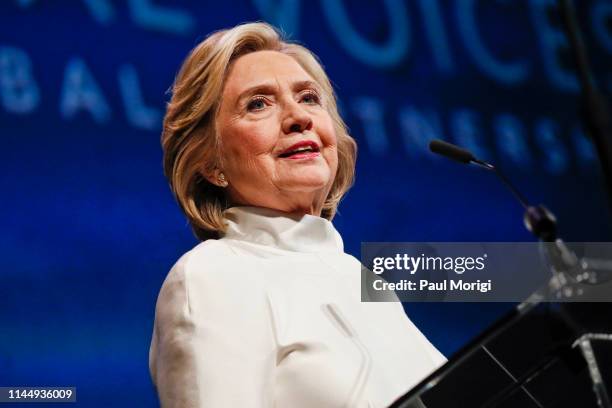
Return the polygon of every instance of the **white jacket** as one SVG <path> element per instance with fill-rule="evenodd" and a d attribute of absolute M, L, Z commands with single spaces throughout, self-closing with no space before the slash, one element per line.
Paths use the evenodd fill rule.
<path fill-rule="evenodd" d="M 287 214 L 255 207 L 235 207 L 224 212 L 230 226 L 222 239 L 205 241 L 181 257 L 167 276 L 158 298 L 149 360 L 151 376 L 157 388 L 162 407 L 288 407 L 292 408 L 363 407 L 386 407 L 445 361 L 444 357 L 438 352 L 406 316 L 400 303 L 364 303 L 360 301 L 360 262 L 344 252 L 341 238 L 331 223 L 323 218 L 306 215 L 300 218 L 290 218 Z"/>

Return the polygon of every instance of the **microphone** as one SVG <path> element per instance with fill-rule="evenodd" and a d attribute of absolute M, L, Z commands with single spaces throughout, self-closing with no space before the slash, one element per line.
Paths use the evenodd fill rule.
<path fill-rule="evenodd" d="M 447 142 L 440 140 L 435 139 L 430 142 L 429 147 L 432 152 L 436 153 L 461 163 L 467 164 L 476 160 L 473 154 L 469 151 Z"/>
<path fill-rule="evenodd" d="M 475 164 L 482 168 L 494 172 L 510 190 L 525 210 L 523 220 L 525 227 L 538 239 L 546 243 L 552 243 L 552 245 L 545 245 L 554 272 L 566 272 L 573 276 L 581 272 L 585 272 L 585 268 L 576 255 L 557 235 L 557 223 L 554 214 L 543 205 L 531 206 L 524 197 L 501 172 L 492 164 L 478 159 L 468 150 L 440 140 L 432 140 L 428 146 L 432 152 L 465 164 Z M 589 272 L 594 282 L 602 280 L 597 273 Z"/>
<path fill-rule="evenodd" d="M 474 154 L 468 150 L 447 142 L 435 139 L 430 142 L 429 147 L 430 151 L 445 157 L 464 164 L 474 164 L 480 167 L 495 173 L 506 187 L 510 190 L 525 210 L 524 216 L 523 220 L 526 228 L 535 236 L 539 239 L 546 242 L 555 242 L 557 238 L 557 225 L 555 216 L 552 212 L 542 205 L 534 206 L 530 205 L 524 196 L 520 193 L 503 173 L 492 164 L 476 158 Z"/>

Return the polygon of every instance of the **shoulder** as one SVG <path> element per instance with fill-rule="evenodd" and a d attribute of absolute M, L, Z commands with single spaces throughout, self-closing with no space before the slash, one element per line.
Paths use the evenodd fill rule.
<path fill-rule="evenodd" d="M 218 240 L 208 240 L 197 245 L 179 258 L 172 267 L 167 276 L 162 287 L 162 291 L 164 286 L 180 284 L 186 287 L 201 278 L 215 276 L 222 276 L 226 270 L 231 270 L 235 261 L 235 255 L 229 246 Z"/>
<path fill-rule="evenodd" d="M 172 268 L 171 273 L 182 274 L 192 274 L 195 270 L 204 269 L 213 271 L 227 266 L 232 262 L 235 254 L 227 244 L 220 240 L 215 240 L 211 239 L 200 243 L 180 257 Z"/>
<path fill-rule="evenodd" d="M 189 286 L 194 279 L 198 274 L 213 273 L 224 267 L 224 259 L 228 259 L 231 254 L 231 250 L 221 243 L 216 240 L 209 240 L 199 244 L 184 254 L 177 260 L 168 273 L 162 285 L 160 293 L 160 299 L 165 295 L 173 295 L 173 297 L 186 297 Z"/>
<path fill-rule="evenodd" d="M 231 247 L 221 240 L 209 240 L 201 243 L 180 257 L 171 269 L 163 283 L 158 298 L 157 313 L 172 313 L 175 317 L 177 313 L 190 314 L 200 310 L 214 311 L 229 307 L 234 303 L 242 302 L 259 294 L 258 286 L 262 286 L 253 273 L 254 267 L 251 260 L 246 260 L 234 252 Z"/>

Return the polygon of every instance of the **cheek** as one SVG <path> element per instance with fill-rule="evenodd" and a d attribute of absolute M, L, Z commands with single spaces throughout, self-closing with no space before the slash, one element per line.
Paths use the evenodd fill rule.
<path fill-rule="evenodd" d="M 333 146 L 337 146 L 337 137 L 333 121 L 330 115 L 324 112 L 319 118 L 318 123 L 320 124 L 319 129 L 319 134 L 321 141 L 324 145 Z"/>
<path fill-rule="evenodd" d="M 338 151 L 337 146 L 335 143 L 335 134 L 332 133 L 330 137 L 334 138 L 334 144 L 327 144 L 327 146 L 323 152 L 323 157 L 330 171 L 332 180 L 334 179 L 337 173 L 338 165 Z"/>
<path fill-rule="evenodd" d="M 337 150 L 335 147 L 331 153 L 331 156 L 328 161 L 333 177 L 334 179 L 337 172 L 338 166 L 338 157 Z"/>
<path fill-rule="evenodd" d="M 250 125 L 242 125 L 234 126 L 223 134 L 222 142 L 227 156 L 237 159 L 243 159 L 252 158 L 272 151 L 276 143 L 276 139 L 270 131 L 269 127 Z"/>
<path fill-rule="evenodd" d="M 256 173 L 265 172 L 265 168 L 269 167 L 267 160 L 269 157 L 269 153 L 275 146 L 276 139 L 272 137 L 269 131 L 260 126 L 234 126 L 224 131 L 222 137 L 222 146 L 226 170 L 235 176 L 243 176 L 248 177 L 252 176 Z"/>
<path fill-rule="evenodd" d="M 321 124 L 318 130 L 319 136 L 321 139 L 322 144 L 328 148 L 327 150 L 328 154 L 326 155 L 330 164 L 337 163 L 337 143 L 338 143 L 336 131 L 333 121 L 329 115 L 325 115 L 319 123 Z"/>

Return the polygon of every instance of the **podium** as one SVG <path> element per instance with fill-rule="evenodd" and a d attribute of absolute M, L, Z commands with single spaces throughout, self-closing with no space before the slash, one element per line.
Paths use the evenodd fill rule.
<path fill-rule="evenodd" d="M 521 303 L 511 312 L 457 353 L 444 365 L 391 405 L 392 408 L 442 408 L 462 407 L 545 408 L 605 408 L 610 407 L 610 392 L 612 388 L 612 303 L 542 303 Z"/>

